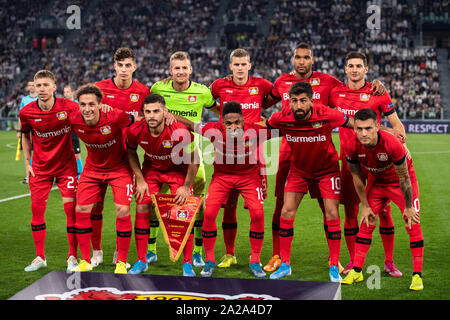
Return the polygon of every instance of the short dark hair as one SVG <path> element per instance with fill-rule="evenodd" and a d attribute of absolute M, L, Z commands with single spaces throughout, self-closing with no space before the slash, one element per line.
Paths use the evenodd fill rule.
<path fill-rule="evenodd" d="M 222 113 L 222 117 L 230 113 L 236 113 L 242 115 L 242 108 L 240 103 L 235 101 L 228 101 L 230 102 L 226 102 L 223 104 Z"/>
<path fill-rule="evenodd" d="M 345 59 L 346 61 L 346 66 L 348 62 L 348 60 L 353 59 L 362 59 L 364 66 L 367 66 L 367 58 L 365 54 L 360 52 L 352 51 L 347 54 Z"/>
<path fill-rule="evenodd" d="M 311 46 L 308 44 L 304 42 L 299 42 L 301 43 L 296 44 L 296 47 L 295 45 L 294 52 L 297 49 L 307 49 L 312 51 Z"/>
<path fill-rule="evenodd" d="M 102 101 L 103 95 L 102 91 L 96 86 L 92 84 L 85 84 L 77 89 L 76 94 L 75 93 L 76 100 L 80 100 L 79 99 L 81 95 L 90 94 L 94 94 L 97 98 L 98 103 L 100 103 Z"/>
<path fill-rule="evenodd" d="M 365 108 L 359 110 L 355 113 L 354 118 L 355 121 L 358 120 L 364 121 L 370 119 L 374 120 L 376 122 L 378 121 L 378 117 L 375 111 L 369 108 Z"/>
<path fill-rule="evenodd" d="M 55 76 L 51 71 L 44 69 L 43 70 L 39 70 L 34 76 L 33 81 L 37 80 L 35 79 L 48 78 L 52 80 L 56 83 L 57 80 Z"/>
<path fill-rule="evenodd" d="M 302 82 L 297 82 L 292 85 L 289 90 L 289 97 L 291 97 L 293 95 L 299 95 L 305 93 L 307 94 L 308 98 L 312 99 L 313 97 L 313 92 L 312 87 L 310 83 L 301 81 Z"/>
<path fill-rule="evenodd" d="M 135 62 L 136 60 L 136 56 L 135 52 L 131 49 L 126 47 L 122 47 L 118 49 L 117 49 L 114 55 L 114 62 L 125 60 L 125 59 L 130 58 Z"/>
<path fill-rule="evenodd" d="M 146 96 L 143 102 L 143 105 L 147 104 L 156 103 L 160 103 L 164 108 L 165 106 L 165 101 L 164 97 L 159 94 L 150 94 Z"/>

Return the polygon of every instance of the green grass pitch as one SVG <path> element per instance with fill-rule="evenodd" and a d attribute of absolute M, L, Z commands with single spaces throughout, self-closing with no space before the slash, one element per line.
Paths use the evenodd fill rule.
<path fill-rule="evenodd" d="M 425 242 L 423 276 L 425 289 L 421 292 L 410 292 L 408 288 L 411 280 L 412 264 L 408 237 L 398 208 L 394 204 L 392 211 L 396 231 L 394 257 L 396 265 L 404 273 L 402 278 L 391 278 L 383 272 L 384 255 L 378 229 L 374 233 L 373 242 L 366 261 L 364 273 L 365 282 L 342 288 L 342 298 L 347 300 L 360 299 L 382 299 L 409 300 L 450 299 L 450 281 L 447 275 L 450 264 L 450 255 L 448 247 L 450 240 L 450 135 L 429 135 L 409 134 L 408 145 L 413 157 L 420 188 L 421 220 Z M 0 180 L 0 299 L 7 299 L 52 270 L 66 270 L 67 248 L 65 216 L 59 191 L 51 191 L 46 212 L 47 233 L 46 250 L 48 267 L 33 273 L 27 273 L 22 270 L 34 259 L 35 251 L 30 228 L 31 214 L 29 196 L 11 200 L 4 199 L 29 193 L 28 186 L 19 184 L 24 176 L 24 166 L 22 157 L 19 162 L 14 160 L 17 141 L 14 132 L 0 132 Z M 323 230 L 322 215 L 317 203 L 306 196 L 297 212 L 292 257 L 292 275 L 288 280 L 319 281 L 329 281 L 327 264 L 328 250 Z M 250 250 L 248 234 L 249 230 L 249 213 L 243 208 L 241 198 L 238 207 L 238 234 L 236 244 L 237 264 L 226 270 L 216 268 L 214 277 L 252 278 L 248 265 Z M 95 270 L 99 272 L 113 272 L 112 257 L 115 246 L 115 216 L 112 195 L 109 188 L 105 202 L 103 238 L 104 263 Z M 169 275 L 181 275 L 181 259 L 175 263 L 170 262 L 168 251 L 161 231 L 157 241 L 159 261 L 150 266 L 146 274 Z M 265 265 L 272 253 L 271 224 L 275 201 L 273 196 L 275 175 L 269 175 L 269 196 L 265 203 L 265 225 L 266 231 L 261 261 Z M 217 261 L 225 254 L 221 227 L 222 210 L 217 217 L 218 233 L 215 252 Z M 340 262 L 345 266 L 348 262 L 348 252 L 342 235 Z M 133 236 L 128 258 L 132 265 L 136 259 L 136 249 Z M 212 166 L 207 166 L 207 183 L 212 173 Z M 335 145 L 339 148 L 338 135 L 333 134 Z M 376 272 L 368 274 L 368 268 L 376 271 L 379 267 L 380 277 Z M 343 206 L 340 210 L 342 226 L 344 219 Z M 135 203 L 131 208 L 133 223 Z M 82 155 L 84 160 L 86 152 L 83 147 Z M 198 276 L 201 269 L 194 268 Z"/>

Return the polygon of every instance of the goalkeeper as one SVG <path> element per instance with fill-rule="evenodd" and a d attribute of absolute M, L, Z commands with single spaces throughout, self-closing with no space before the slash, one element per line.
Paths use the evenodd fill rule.
<path fill-rule="evenodd" d="M 201 122 L 203 108 L 211 109 L 218 114 L 218 108 L 210 90 L 204 85 L 191 81 L 190 76 L 193 70 L 190 57 L 187 52 L 177 51 L 170 58 L 170 73 L 171 77 L 169 81 L 165 80 L 159 81 L 154 84 L 151 89 L 151 93 L 156 93 L 162 95 L 166 102 L 166 106 L 170 112 L 184 117 L 195 123 Z M 194 227 L 194 246 L 192 259 L 194 267 L 204 267 L 204 262 L 202 256 L 202 248 L 203 244 L 202 235 L 202 229 L 204 210 L 204 204 L 198 213 Z M 156 239 L 159 228 L 159 223 L 155 214 L 152 214 L 150 220 L 150 233 L 147 256 L 147 262 L 152 262 L 157 260 L 156 249 Z M 204 193 L 206 181 L 205 176 L 205 170 L 201 151 L 198 153 L 200 165 L 193 184 L 194 196 L 199 196 Z M 199 147 L 200 138 L 198 134 L 195 134 L 195 142 L 198 149 Z"/>

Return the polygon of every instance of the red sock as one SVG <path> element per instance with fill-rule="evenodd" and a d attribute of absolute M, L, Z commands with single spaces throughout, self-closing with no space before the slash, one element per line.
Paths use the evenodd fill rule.
<path fill-rule="evenodd" d="M 224 240 L 225 245 L 227 254 L 234 255 L 235 251 L 235 241 L 237 233 L 236 207 L 229 208 L 225 206 L 224 210 L 222 227 Z"/>
<path fill-rule="evenodd" d="M 192 255 L 194 240 L 194 231 L 192 228 L 192 230 L 187 241 L 183 250 L 183 264 L 186 262 L 188 262 L 192 264 Z"/>
<path fill-rule="evenodd" d="M 90 217 L 91 213 L 86 213 L 76 212 L 76 224 L 75 224 L 77 240 L 80 250 L 82 259 L 90 263 L 91 253 L 91 246 L 92 226 Z"/>
<path fill-rule="evenodd" d="M 346 245 L 350 256 L 350 261 L 354 261 L 355 247 L 355 240 L 358 233 L 359 232 L 358 221 L 359 203 L 355 206 L 345 205 L 344 204 L 345 210 L 344 233 Z"/>
<path fill-rule="evenodd" d="M 279 255 L 280 257 L 280 236 L 279 238 L 280 223 L 281 211 L 284 203 L 284 199 L 277 198 L 274 212 L 272 220 L 272 232 L 273 248 L 273 252 L 272 256 Z"/>
<path fill-rule="evenodd" d="M 202 236 L 205 253 L 205 257 L 206 261 L 210 261 L 215 262 L 214 249 L 217 236 L 217 230 L 206 230 L 204 225 L 202 232 Z"/>
<path fill-rule="evenodd" d="M 116 217 L 116 221 L 117 247 L 118 254 L 117 259 L 118 261 L 127 262 L 127 258 L 130 244 L 132 231 L 132 226 L 131 217 L 132 216 L 128 215 L 124 217 Z"/>
<path fill-rule="evenodd" d="M 410 237 L 410 247 L 412 255 L 413 263 L 413 273 L 422 273 L 423 258 L 424 246 L 424 241 L 420 223 L 412 225 L 410 230 L 408 226 L 406 229 Z"/>
<path fill-rule="evenodd" d="M 374 225 L 369 225 L 369 227 L 366 226 L 366 223 L 362 223 L 359 231 L 356 237 L 355 242 L 355 254 L 353 264 L 353 266 L 358 267 L 362 269 L 364 264 L 365 259 L 367 255 L 368 250 L 370 249 L 372 238 L 372 234 L 375 227 Z"/>
<path fill-rule="evenodd" d="M 328 245 L 329 248 L 330 246 L 330 245 L 328 237 L 328 227 L 325 210 L 323 199 L 318 199 L 318 203 L 321 210 L 323 214 L 323 221 L 325 237 Z"/>
<path fill-rule="evenodd" d="M 289 265 L 290 265 L 290 259 L 292 240 L 293 242 L 294 230 L 293 226 L 294 222 L 294 219 L 286 219 L 282 217 L 280 217 L 280 229 L 279 233 L 280 243 L 280 253 L 282 261 L 283 262 Z"/>
<path fill-rule="evenodd" d="M 251 222 L 249 236 L 251 248 L 250 264 L 255 263 L 260 263 L 260 256 L 263 244 L 264 236 L 264 212 L 262 207 L 257 209 L 249 207 L 250 216 L 251 218 Z"/>
<path fill-rule="evenodd" d="M 36 256 L 40 256 L 41 258 L 45 260 L 45 245 L 46 231 L 45 216 L 46 202 L 37 202 L 31 204 L 32 216 L 31 224 L 32 234 L 35 246 L 36 252 Z"/>
<path fill-rule="evenodd" d="M 135 238 L 137 253 L 137 259 L 145 263 L 146 261 L 146 256 L 148 240 L 150 232 L 150 222 L 149 218 L 150 214 L 149 212 L 136 212 L 135 225 L 134 229 L 135 233 Z"/>
<path fill-rule="evenodd" d="M 64 210 L 66 215 L 67 221 L 67 233 L 69 246 L 69 250 L 68 257 L 73 256 L 77 258 L 77 250 L 78 244 L 75 231 L 75 223 L 76 219 L 75 208 L 76 204 L 74 200 L 70 202 L 64 203 Z"/>
<path fill-rule="evenodd" d="M 327 224 L 328 228 L 327 236 L 329 247 L 329 254 L 331 266 L 332 265 L 338 266 L 339 260 L 341 240 L 341 233 L 340 218 L 336 219 L 330 220 L 327 220 Z"/>
<path fill-rule="evenodd" d="M 93 250 L 101 250 L 102 227 L 103 225 L 103 214 L 102 216 L 103 208 L 103 202 L 100 206 L 94 205 L 94 206 L 91 213 L 92 233 L 92 240 L 91 238 Z"/>
<path fill-rule="evenodd" d="M 383 211 L 383 212 L 379 214 L 379 219 L 380 223 L 379 226 L 379 230 L 383 245 L 385 254 L 385 263 L 392 263 L 393 261 L 394 240 L 395 238 L 394 226 L 391 214 L 391 209 L 388 205 Z"/>

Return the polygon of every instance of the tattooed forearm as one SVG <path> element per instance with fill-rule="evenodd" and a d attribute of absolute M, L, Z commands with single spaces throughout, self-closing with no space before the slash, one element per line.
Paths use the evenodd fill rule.
<path fill-rule="evenodd" d="M 401 165 L 397 166 L 395 166 L 395 169 L 399 178 L 400 186 L 405 202 L 405 207 L 407 208 L 411 208 L 412 206 L 412 187 L 410 179 L 408 172 L 407 162 L 405 160 Z"/>

